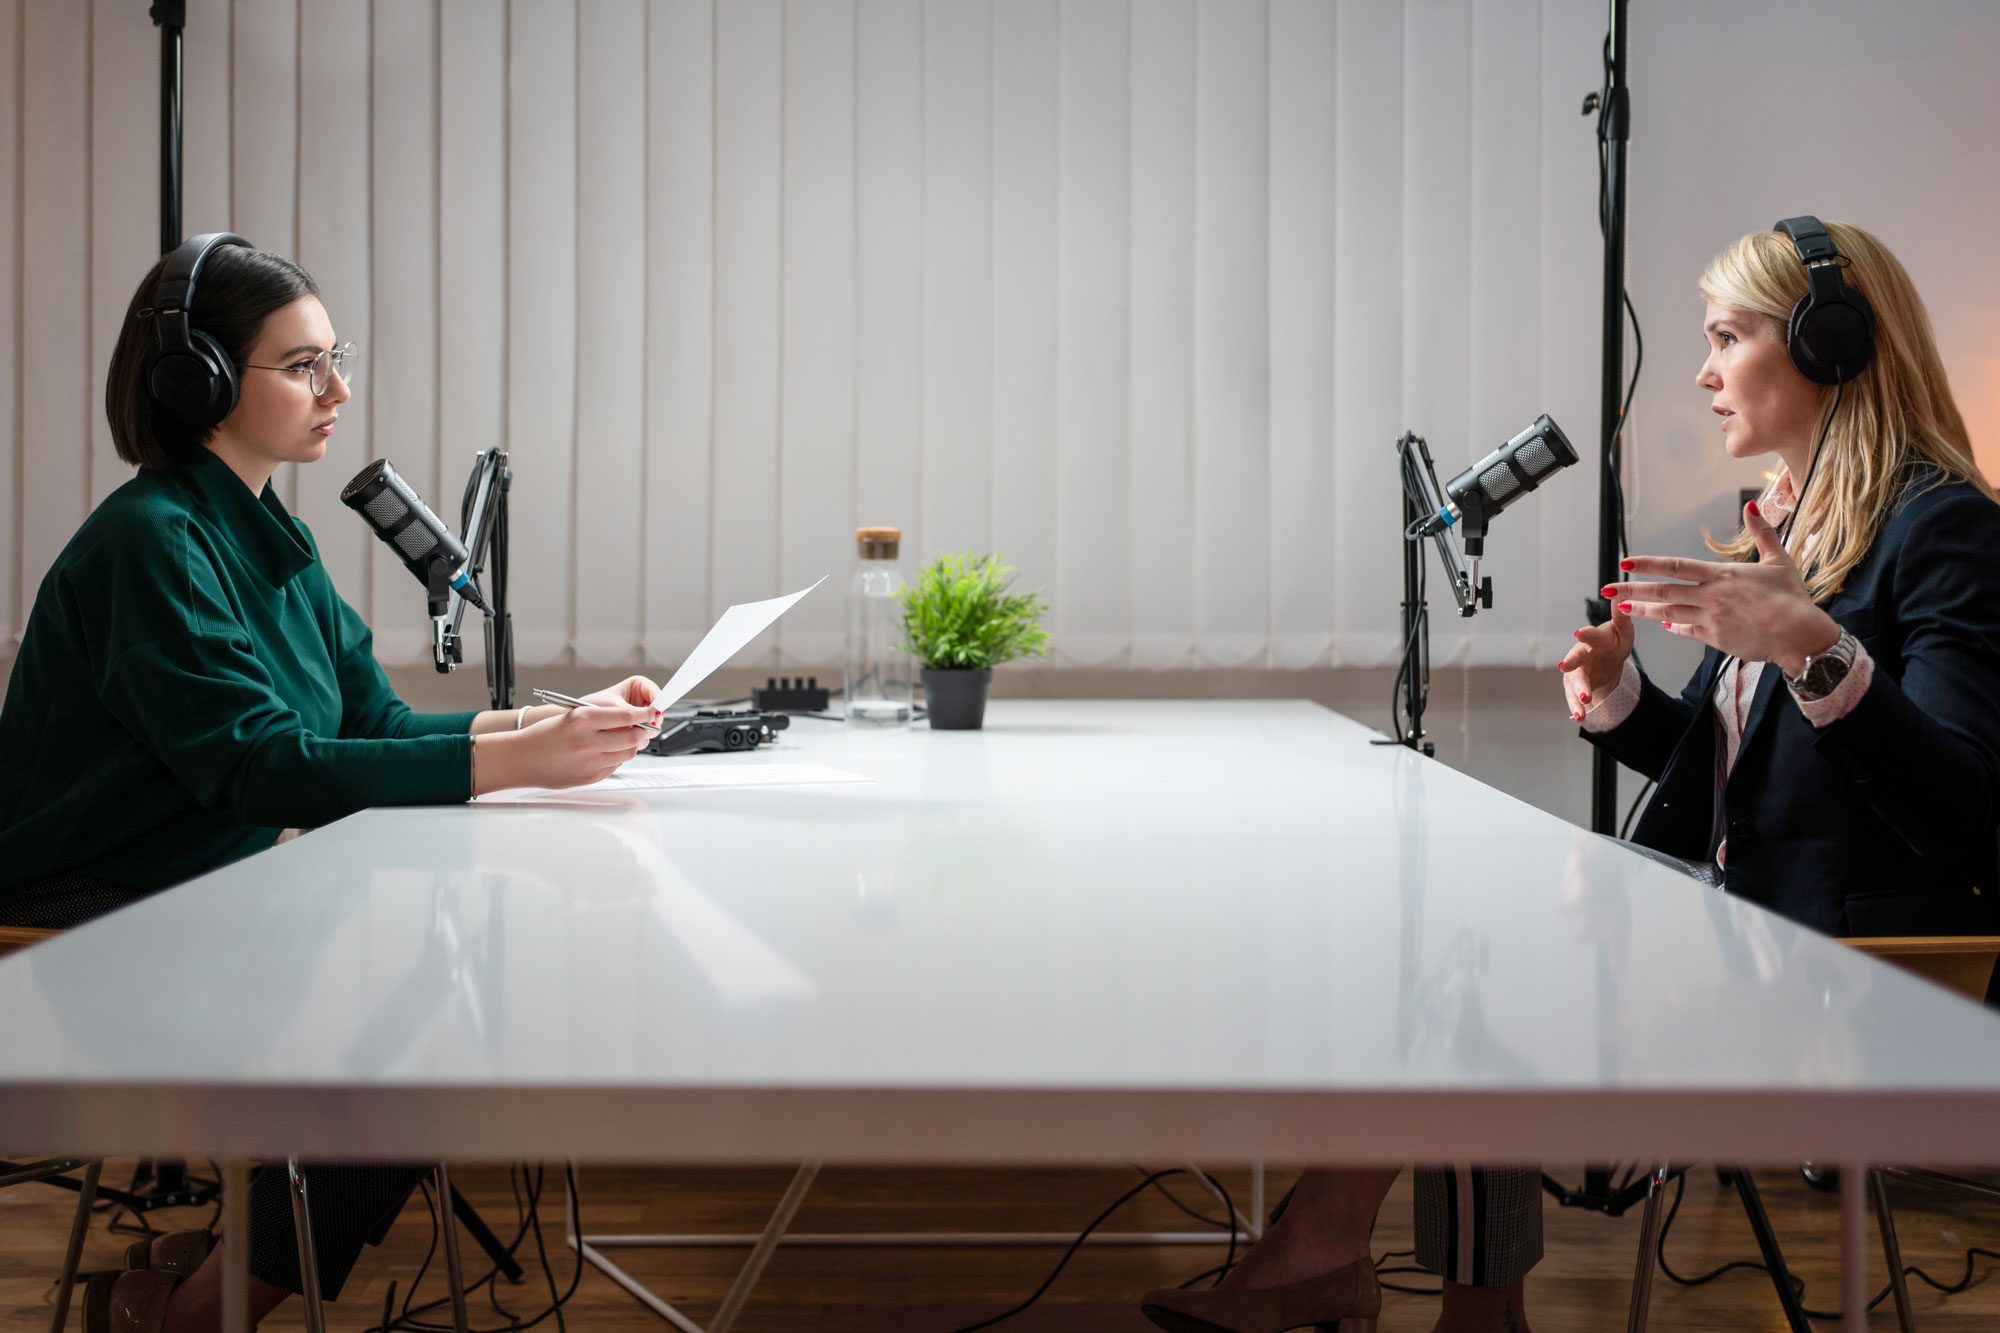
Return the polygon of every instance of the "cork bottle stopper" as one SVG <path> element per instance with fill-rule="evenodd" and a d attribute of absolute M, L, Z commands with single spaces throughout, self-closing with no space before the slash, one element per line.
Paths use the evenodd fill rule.
<path fill-rule="evenodd" d="M 900 540 L 900 529 L 895 526 L 858 527 L 856 536 L 859 556 L 863 559 L 897 559 Z"/>

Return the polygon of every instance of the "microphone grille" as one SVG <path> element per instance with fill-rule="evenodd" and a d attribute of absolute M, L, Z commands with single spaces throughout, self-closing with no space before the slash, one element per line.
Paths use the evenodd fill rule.
<path fill-rule="evenodd" d="M 370 522 L 379 530 L 385 530 L 400 520 L 409 512 L 408 508 L 392 490 L 386 487 L 365 503 L 364 510 Z"/>
<path fill-rule="evenodd" d="M 1538 481 L 1557 470 L 1558 462 L 1545 436 L 1538 435 L 1521 448 L 1516 455 L 1516 460 L 1522 469 L 1532 478 Z"/>
<path fill-rule="evenodd" d="M 411 561 L 421 561 L 428 557 L 438 545 L 437 539 L 424 523 L 412 523 L 395 536 L 394 543 Z"/>
<path fill-rule="evenodd" d="M 1521 488 L 1513 471 L 1504 459 L 1480 475 L 1478 484 L 1490 505 L 1498 507 Z"/>

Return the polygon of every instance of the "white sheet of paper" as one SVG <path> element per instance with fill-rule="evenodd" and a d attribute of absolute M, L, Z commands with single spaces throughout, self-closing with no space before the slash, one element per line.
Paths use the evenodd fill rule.
<path fill-rule="evenodd" d="M 788 595 L 757 602 L 730 606 L 665 685 L 654 704 L 661 709 L 672 707 L 791 607 L 826 580 L 824 576 L 809 587 Z"/>
<path fill-rule="evenodd" d="M 597 794 L 672 789 L 731 788 L 873 782 L 871 778 L 829 766 L 814 764 L 778 764 L 748 765 L 724 764 L 694 764 L 670 767 L 630 766 L 597 783 L 566 789 L 525 788 L 492 793 L 478 799 L 487 804 L 560 803 Z"/>

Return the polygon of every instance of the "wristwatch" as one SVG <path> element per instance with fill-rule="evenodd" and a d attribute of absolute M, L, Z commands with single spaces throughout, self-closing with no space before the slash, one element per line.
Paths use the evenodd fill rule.
<path fill-rule="evenodd" d="M 1843 629 L 1838 638 L 1827 650 L 1807 656 L 1798 675 L 1788 679 L 1787 684 L 1796 698 L 1808 702 L 1820 700 L 1833 693 L 1846 678 L 1859 652 L 1859 643 L 1851 633 Z"/>

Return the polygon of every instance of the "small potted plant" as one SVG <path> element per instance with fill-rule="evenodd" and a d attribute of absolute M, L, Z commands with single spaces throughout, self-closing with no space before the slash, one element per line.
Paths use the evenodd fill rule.
<path fill-rule="evenodd" d="M 901 596 L 909 651 L 919 659 L 930 724 L 933 729 L 980 729 L 994 665 L 1046 652 L 1048 635 L 1039 623 L 1045 608 L 1039 593 L 1017 594 L 1010 591 L 1015 572 L 995 555 L 977 556 L 968 554 L 940 556 L 924 566 Z"/>

